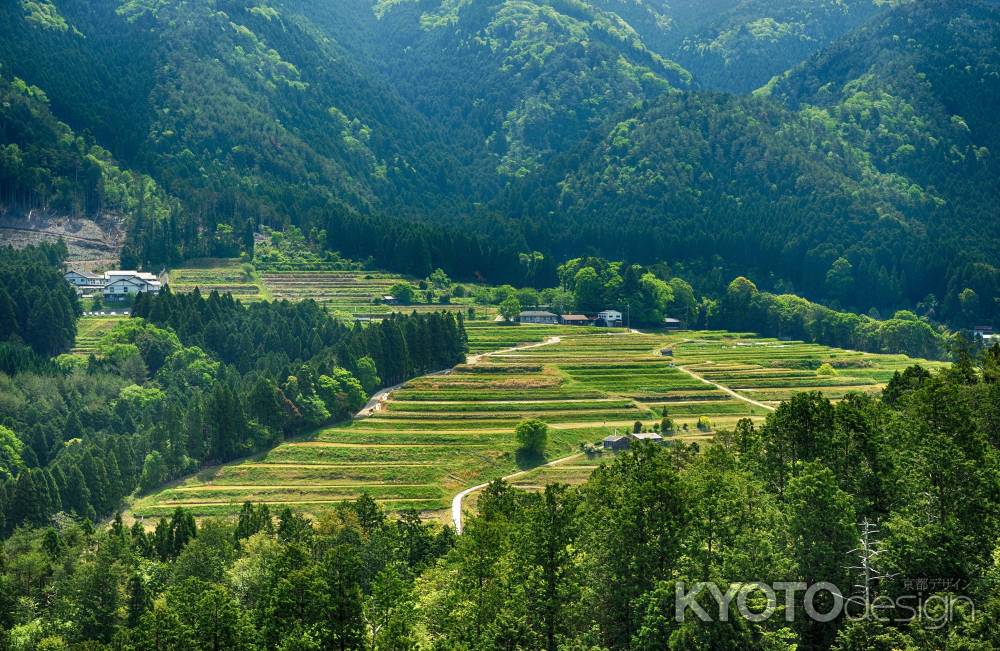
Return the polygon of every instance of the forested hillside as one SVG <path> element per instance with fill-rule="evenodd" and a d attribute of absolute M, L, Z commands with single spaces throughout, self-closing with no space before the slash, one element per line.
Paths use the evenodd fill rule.
<path fill-rule="evenodd" d="M 55 355 L 68 349 L 76 331 L 76 296 L 59 271 L 60 253 L 56 246 L 15 252 L 0 248 L 0 465 L 0 532 L 6 535 L 22 524 L 43 524 L 60 511 L 93 521 L 112 514 L 135 489 L 147 490 L 210 463 L 220 463 L 272 447 L 282 439 L 353 415 L 377 389 L 427 372 L 450 367 L 464 359 L 466 341 L 462 318 L 443 313 L 392 317 L 373 327 L 353 327 L 334 321 L 314 303 L 260 302 L 247 308 L 228 295 L 173 295 L 167 287 L 159 296 L 141 295 L 134 308 L 135 318 L 124 320 L 101 338 L 91 356 Z"/>
<path fill-rule="evenodd" d="M 772 76 L 780 74 L 860 25 L 880 11 L 888 2 L 877 0 L 738 0 L 722 3 L 717 12 L 705 11 L 704 3 L 690 0 L 672 4 L 676 13 L 682 8 L 702 18 L 702 22 L 671 50 L 673 57 L 693 73 L 702 87 L 739 93 L 749 92 L 765 84 Z"/>
<path fill-rule="evenodd" d="M 880 18 L 843 41 L 803 63 L 767 90 L 858 152 L 880 173 L 909 181 L 911 194 L 922 190 L 937 208 L 923 225 L 929 250 L 921 256 L 925 280 L 941 279 L 935 292 L 937 314 L 965 326 L 1000 319 L 1000 307 L 994 299 L 1000 292 L 997 203 L 1000 198 L 1000 114 L 997 110 L 1000 87 L 1000 9 L 996 3 L 972 3 L 921 2 Z"/>
<path fill-rule="evenodd" d="M 961 325 L 997 320 L 997 303 L 977 297 L 997 295 L 997 221 L 993 216 L 997 190 L 995 160 L 997 81 L 997 5 L 983 2 L 930 3 L 901 7 L 848 40 L 807 62 L 758 98 L 698 93 L 664 95 L 626 112 L 579 147 L 509 193 L 506 213 L 523 217 L 525 231 L 536 233 L 538 249 L 564 255 L 589 244 L 629 259 L 707 259 L 715 254 L 762 279 L 771 274 L 792 284 L 776 286 L 864 312 L 875 306 L 882 313 L 908 306 Z M 971 33 L 983 41 L 972 47 L 959 42 Z"/>
<path fill-rule="evenodd" d="M 998 322 L 996 199 L 997 3 L 993 0 L 909 2 L 717 0 L 710 3 L 600 0 L 479 0 L 464 2 L 380 0 L 168 3 L 145 0 L 49 0 L 10 2 L 0 8 L 0 70 L 10 100 L 0 105 L 4 152 L 0 196 L 6 210 L 121 211 L 132 222 L 125 266 L 156 266 L 198 256 L 249 253 L 260 226 L 323 229 L 331 250 L 423 277 L 438 266 L 458 278 L 543 286 L 553 284 L 558 264 L 581 255 L 686 265 L 700 274 L 722 267 L 728 277 L 747 275 L 767 291 L 796 293 L 837 307 L 886 316 L 902 308 L 960 327 Z"/>

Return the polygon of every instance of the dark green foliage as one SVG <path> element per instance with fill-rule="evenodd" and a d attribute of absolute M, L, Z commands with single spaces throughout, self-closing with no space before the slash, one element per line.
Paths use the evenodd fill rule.
<path fill-rule="evenodd" d="M 743 276 L 732 281 L 719 301 L 709 305 L 704 317 L 706 326 L 737 330 L 751 330 L 765 335 L 820 342 L 832 346 L 875 352 L 904 353 L 912 356 L 935 359 L 943 357 L 950 347 L 948 339 L 925 320 L 919 319 L 911 313 L 903 313 L 886 320 L 877 320 L 867 316 L 835 310 L 790 294 L 776 295 L 759 291 L 755 285 Z"/>
<path fill-rule="evenodd" d="M 229 0 L 210 6 L 162 3 L 65 0 L 41 21 L 15 2 L 0 10 L 0 53 L 8 101 L 1 135 L 10 159 L 0 176 L 15 208 L 44 204 L 76 214 L 120 210 L 132 226 L 122 264 L 153 266 L 198 256 L 252 254 L 254 230 L 298 225 L 303 233 L 325 233 L 325 249 L 424 278 L 438 266 L 457 279 L 552 285 L 560 261 L 588 252 L 642 263 L 681 262 L 702 291 L 722 293 L 724 278 L 747 273 L 775 293 L 793 292 L 843 308 L 889 315 L 902 308 L 957 325 L 997 324 L 998 265 L 996 220 L 983 220 L 996 203 L 996 6 L 986 0 L 880 3 L 869 0 L 715 0 L 711 2 L 529 1 L 385 3 L 349 0 L 332 5 L 299 1 L 252 8 Z M 748 91 L 779 75 L 754 97 L 717 94 L 699 87 Z M 112 152 L 95 149 L 91 133 Z M 127 166 L 151 177 L 121 171 Z"/>
<path fill-rule="evenodd" d="M 38 355 L 46 357 L 69 351 L 76 335 L 76 321 L 80 308 L 74 290 L 63 278 L 61 266 L 66 256 L 65 244 L 60 243 L 17 250 L 6 247 L 0 248 L 0 342 L 26 343 Z M 7 351 L 2 369 L 11 373 L 42 365 L 29 356 L 16 353 L 10 344 L 4 344 Z"/>

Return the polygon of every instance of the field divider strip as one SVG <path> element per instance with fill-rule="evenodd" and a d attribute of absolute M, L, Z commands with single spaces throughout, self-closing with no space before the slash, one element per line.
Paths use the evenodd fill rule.
<path fill-rule="evenodd" d="M 715 387 L 740 400 L 773 412 L 775 408 L 769 405 L 747 397 L 726 386 L 709 380 L 695 372 L 683 366 L 676 366 L 679 370 L 704 383 Z"/>

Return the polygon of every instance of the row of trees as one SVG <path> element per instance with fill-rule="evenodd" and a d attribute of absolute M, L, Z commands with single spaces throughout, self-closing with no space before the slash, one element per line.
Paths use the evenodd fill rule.
<path fill-rule="evenodd" d="M 1000 452 L 997 424 L 1000 413 L 1000 345 L 977 362 L 967 357 L 936 375 L 914 366 L 893 378 L 882 397 L 852 394 L 834 405 L 818 393 L 803 393 L 784 403 L 758 427 L 744 419 L 704 451 L 693 445 L 638 445 L 600 466 L 582 487 L 549 486 L 540 492 L 522 492 L 499 480 L 487 487 L 457 540 L 450 528 L 422 523 L 414 512 L 390 519 L 367 497 L 332 508 L 310 522 L 286 509 L 276 516 L 264 505 L 245 504 L 238 517 L 197 524 L 182 508 L 147 532 L 141 522 L 128 529 L 118 520 L 99 530 L 61 516 L 38 528 L 21 528 L 5 542 L 0 555 L 0 639 L 13 648 L 63 648 L 86 641 L 94 648 L 214 649 L 218 648 L 447 649 L 835 649 L 839 651 L 988 647 L 998 641 L 991 624 L 1000 615 L 996 539 L 1000 503 L 995 484 Z M 712 621 L 702 621 L 689 606 L 681 622 L 675 617 L 678 581 L 686 594 L 698 581 L 712 581 L 723 595 L 757 581 L 800 586 L 781 594 L 772 615 L 751 621 L 737 611 L 735 598 L 721 606 L 705 589 L 693 599 Z M 830 582 L 851 600 L 850 613 L 825 621 L 805 615 L 807 588 Z M 823 614 L 835 605 L 829 591 L 820 590 L 813 605 Z M 765 601 L 752 592 L 747 605 L 761 613 Z"/>
<path fill-rule="evenodd" d="M 738 277 L 731 282 L 721 300 L 708 302 L 703 313 L 704 323 L 709 327 L 754 331 L 768 336 L 783 337 L 818 342 L 828 345 L 872 352 L 903 353 L 916 357 L 935 359 L 948 355 L 950 342 L 947 337 L 912 312 L 899 311 L 891 319 L 880 320 L 848 312 L 840 312 L 793 295 L 776 295 L 759 291 L 754 283 L 743 277 Z"/>

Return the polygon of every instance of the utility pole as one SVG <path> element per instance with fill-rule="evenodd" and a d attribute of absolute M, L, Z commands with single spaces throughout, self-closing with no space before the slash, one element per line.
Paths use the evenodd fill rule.
<path fill-rule="evenodd" d="M 627 328 L 631 331 L 630 314 L 630 302 L 627 302 L 626 306 L 627 308 Z"/>

